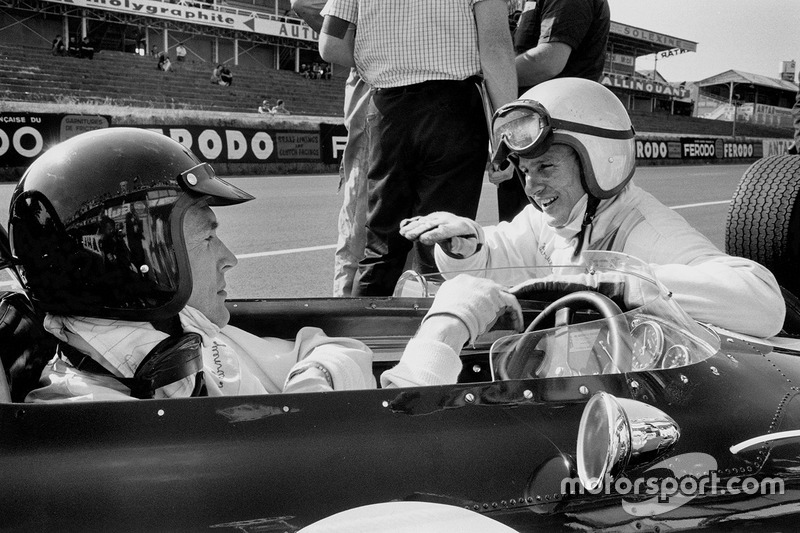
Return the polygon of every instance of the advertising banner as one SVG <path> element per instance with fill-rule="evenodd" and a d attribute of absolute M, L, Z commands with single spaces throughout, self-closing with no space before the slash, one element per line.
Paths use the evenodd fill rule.
<path fill-rule="evenodd" d="M 697 46 L 696 42 L 686 40 L 621 23 L 612 21 L 610 25 L 610 33 L 643 41 L 666 47 L 672 49 L 678 49 L 692 52 L 696 52 Z"/>
<path fill-rule="evenodd" d="M 320 134 L 316 131 L 302 131 L 244 128 L 205 126 L 141 126 L 146 129 L 167 135 L 187 147 L 202 160 L 211 163 L 217 162 L 234 163 L 257 163 L 287 161 L 299 162 L 301 161 L 314 162 L 320 161 Z"/>
<path fill-rule="evenodd" d="M 318 41 L 318 34 L 300 20 L 240 9 L 235 9 L 196 2 L 171 3 L 158 0 L 46 0 L 52 2 L 82 8 L 90 8 L 141 16 L 145 16 L 178 22 L 184 22 L 234 30 L 315 42 Z"/>
<path fill-rule="evenodd" d="M 322 123 L 320 126 L 320 135 L 322 162 L 327 164 L 340 163 L 342 158 L 343 152 L 347 142 L 347 130 L 343 124 L 328 124 Z"/>
<path fill-rule="evenodd" d="M 666 84 L 650 79 L 637 78 L 609 73 L 604 73 L 601 83 L 607 87 L 618 88 L 668 96 L 679 98 L 688 98 L 690 94 L 688 89 L 683 86 Z"/>
<path fill-rule="evenodd" d="M 763 153 L 762 152 L 763 157 L 767 157 L 780 155 L 784 155 L 793 141 L 792 139 L 765 139 L 761 142 Z"/>
<path fill-rule="evenodd" d="M 656 160 L 677 159 L 681 159 L 681 144 L 679 140 L 675 139 L 661 138 L 645 138 L 636 140 L 636 160 Z"/>
<path fill-rule="evenodd" d="M 681 148 L 681 159 L 710 159 L 717 158 L 717 153 L 721 151 L 722 147 L 722 139 L 694 138 L 680 138 Z"/>
<path fill-rule="evenodd" d="M 21 113 L 0 113 L 0 167 L 23 167 L 28 165 L 45 150 L 58 143 L 83 132 L 109 127 L 111 120 L 109 116 L 91 115 L 84 115 Z"/>

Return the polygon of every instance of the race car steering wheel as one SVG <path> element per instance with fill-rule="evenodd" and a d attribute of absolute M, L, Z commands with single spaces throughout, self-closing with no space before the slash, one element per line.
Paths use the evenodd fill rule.
<path fill-rule="evenodd" d="M 608 323 L 611 350 L 611 362 L 619 372 L 625 372 L 630 370 L 630 358 L 624 358 L 626 348 L 633 345 L 627 323 L 619 306 L 606 296 L 598 292 L 592 291 L 578 291 L 566 295 L 548 305 L 530 324 L 526 329 L 524 333 L 530 333 L 536 330 L 544 321 L 553 314 L 555 318 L 555 327 L 569 326 L 569 313 L 558 313 L 563 310 L 595 308 Z"/>
<path fill-rule="evenodd" d="M 548 305 L 528 326 L 513 353 L 508 353 L 498 360 L 497 372 L 501 380 L 520 379 L 523 374 L 535 377 L 536 370 L 540 368 L 546 356 L 541 350 L 532 349 L 539 342 L 540 337 L 534 338 L 529 334 L 541 327 L 545 320 L 553 316 L 556 327 L 568 326 L 571 309 L 595 309 L 607 320 L 611 347 L 611 362 L 619 373 L 630 371 L 630 359 L 625 357 L 626 349 L 633 345 L 626 321 L 619 306 L 606 296 L 598 292 L 590 290 L 579 290 L 561 297 Z M 603 363 L 598 360 L 598 364 L 602 369 Z"/>

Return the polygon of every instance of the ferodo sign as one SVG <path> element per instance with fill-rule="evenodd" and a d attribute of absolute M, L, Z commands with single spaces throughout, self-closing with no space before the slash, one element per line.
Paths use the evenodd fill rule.
<path fill-rule="evenodd" d="M 724 159 L 736 159 L 740 158 L 744 159 L 751 158 L 758 158 L 763 156 L 763 149 L 761 143 L 749 142 L 723 142 L 723 150 L 721 156 Z"/>
<path fill-rule="evenodd" d="M 277 161 L 274 137 L 265 131 L 254 129 L 193 126 L 141 126 L 145 129 L 163 134 L 182 144 L 202 160 L 209 162 L 234 162 L 249 163 Z"/>
<path fill-rule="evenodd" d="M 650 160 L 677 159 L 681 158 L 681 145 L 678 140 L 664 139 L 652 139 L 645 138 L 636 140 L 636 158 L 640 160 Z"/>
<path fill-rule="evenodd" d="M 681 138 L 681 157 L 684 159 L 700 159 L 717 158 L 717 149 L 714 139 L 699 139 Z"/>
<path fill-rule="evenodd" d="M 319 130 L 306 131 L 219 127 L 209 126 L 141 126 L 146 129 L 166 135 L 184 145 L 203 161 L 226 163 L 258 163 L 288 161 L 297 162 L 301 161 L 316 162 L 321 160 Z"/>

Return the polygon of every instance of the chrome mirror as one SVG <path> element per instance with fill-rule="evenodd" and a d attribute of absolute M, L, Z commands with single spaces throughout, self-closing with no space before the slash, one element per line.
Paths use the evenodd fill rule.
<path fill-rule="evenodd" d="M 649 462 L 660 456 L 676 443 L 680 435 L 680 430 L 676 422 L 660 410 L 650 405 L 634 400 L 617 398 L 610 394 L 601 391 L 596 393 L 587 403 L 580 420 L 577 447 L 578 477 L 586 490 L 595 490 L 603 484 L 608 476 L 611 480 L 626 468 Z"/>

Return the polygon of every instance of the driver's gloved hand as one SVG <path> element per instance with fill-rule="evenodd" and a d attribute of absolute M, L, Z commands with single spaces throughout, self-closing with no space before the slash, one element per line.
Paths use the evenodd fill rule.
<path fill-rule="evenodd" d="M 790 144 L 786 152 L 787 155 L 796 155 L 800 154 L 800 152 L 798 149 L 798 142 L 793 142 L 795 143 Z"/>
<path fill-rule="evenodd" d="M 411 241 L 419 241 L 423 244 L 428 245 L 438 244 L 446 254 L 457 259 L 462 259 L 472 256 L 482 247 L 483 239 L 483 232 L 477 223 L 468 218 L 462 217 L 446 212 L 435 212 L 425 216 L 418 216 L 403 220 L 400 225 L 400 234 L 405 238 Z"/>
<path fill-rule="evenodd" d="M 464 324 L 469 333 L 469 342 L 473 344 L 477 337 L 487 331 L 497 320 L 502 315 L 509 314 L 515 330 L 521 332 L 523 323 L 522 316 L 522 311 L 518 301 L 506 288 L 489 279 L 477 278 L 462 274 L 443 283 L 436 295 L 433 304 L 423 320 L 439 315 L 449 315 L 457 318 Z"/>

